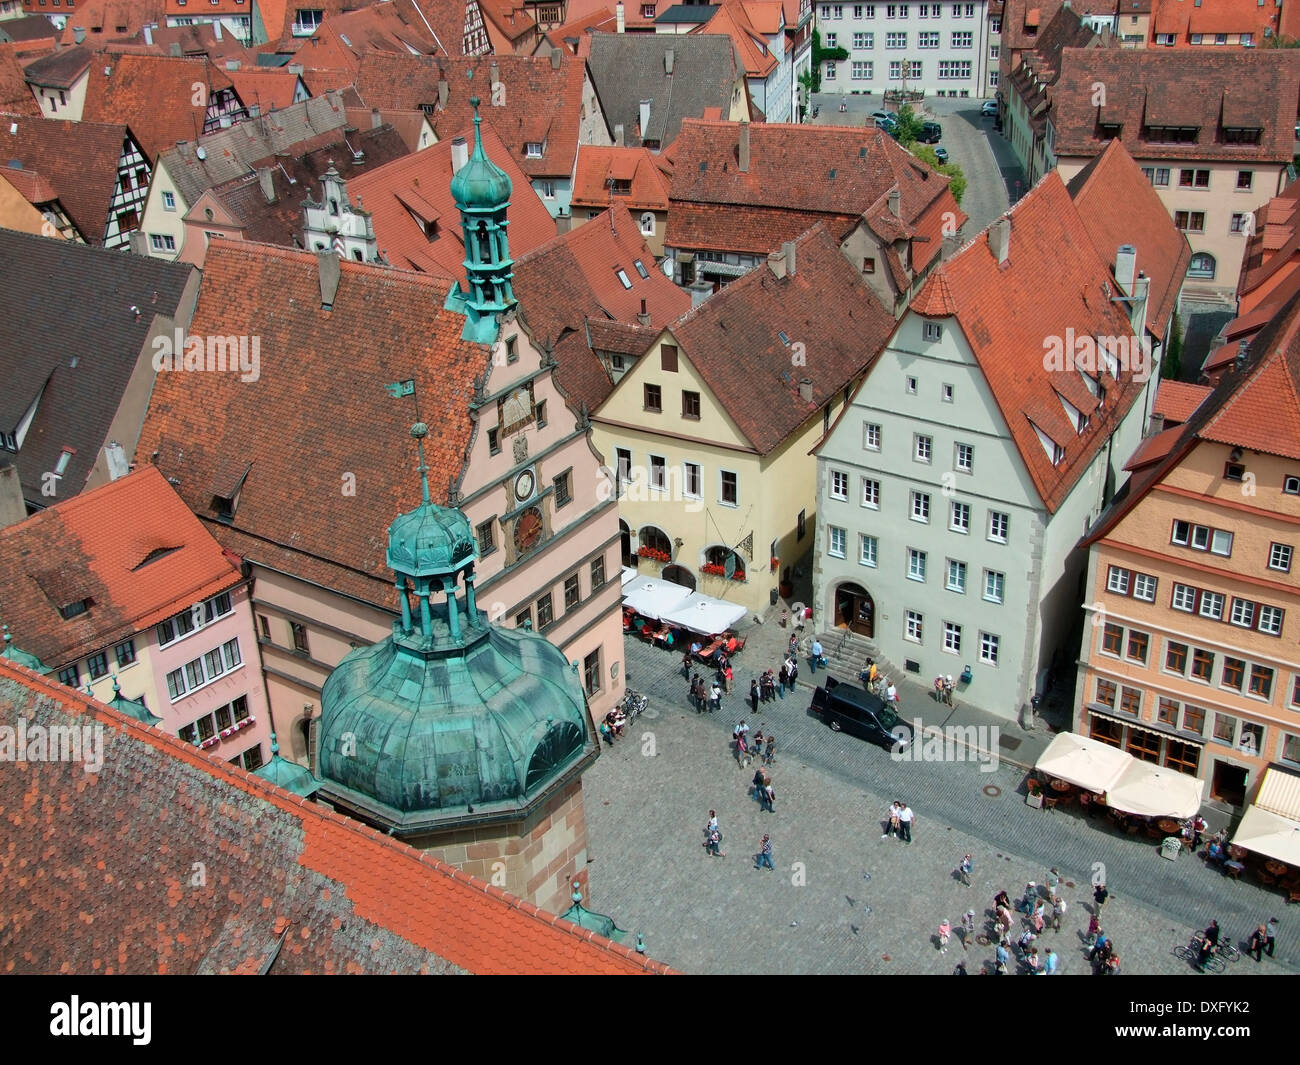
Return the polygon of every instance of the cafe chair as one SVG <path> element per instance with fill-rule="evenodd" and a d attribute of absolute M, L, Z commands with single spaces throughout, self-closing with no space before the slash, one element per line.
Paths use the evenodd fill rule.
<path fill-rule="evenodd" d="M 1043 805 L 1044 809 L 1054 812 L 1060 799 L 1054 797 L 1048 797 L 1044 797 Z"/>

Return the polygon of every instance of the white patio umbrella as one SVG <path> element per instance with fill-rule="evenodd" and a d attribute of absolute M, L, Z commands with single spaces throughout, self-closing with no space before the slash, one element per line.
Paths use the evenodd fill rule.
<path fill-rule="evenodd" d="M 1130 759 L 1130 763 L 1117 782 L 1107 790 L 1106 801 L 1108 805 L 1123 812 L 1145 817 L 1170 817 L 1180 819 L 1190 818 L 1200 809 L 1205 781 L 1196 777 L 1136 759 Z"/>
<path fill-rule="evenodd" d="M 637 613 L 654 620 L 660 620 L 664 612 L 670 610 L 692 594 L 690 589 L 658 578 L 648 577 L 624 585 L 624 604 L 632 609 Z"/>
<path fill-rule="evenodd" d="M 661 620 L 669 624 L 676 625 L 706 636 L 721 633 L 733 626 L 747 614 L 746 607 L 698 593 L 693 593 L 684 600 L 661 615 Z"/>
<path fill-rule="evenodd" d="M 1232 843 L 1251 851 L 1291 865 L 1300 865 L 1300 823 L 1251 804 L 1247 809 L 1234 837 Z"/>
<path fill-rule="evenodd" d="M 1107 791 L 1118 779 L 1133 759 L 1126 753 L 1099 741 L 1069 732 L 1058 734 L 1037 761 L 1035 768 L 1046 775 L 1064 780 L 1088 791 L 1099 793 Z"/>

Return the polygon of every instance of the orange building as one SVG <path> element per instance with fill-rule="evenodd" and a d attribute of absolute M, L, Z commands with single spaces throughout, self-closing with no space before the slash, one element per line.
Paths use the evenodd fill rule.
<path fill-rule="evenodd" d="M 1293 558 L 1300 536 L 1300 296 L 1294 296 L 1256 337 L 1183 424 L 1146 440 L 1127 465 L 1131 480 L 1082 542 L 1090 551 L 1084 606 L 1094 624 L 1085 627 L 1077 687 L 1075 730 L 1123 749 L 1141 759 L 1204 778 L 1210 799 L 1240 808 L 1268 765 L 1300 768 L 1300 561 Z"/>

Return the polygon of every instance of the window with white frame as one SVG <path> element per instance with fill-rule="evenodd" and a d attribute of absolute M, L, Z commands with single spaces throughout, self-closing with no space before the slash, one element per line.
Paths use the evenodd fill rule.
<path fill-rule="evenodd" d="M 937 49 L 940 45 L 940 32 L 921 32 L 919 35 L 918 47 L 922 49 Z"/>
<path fill-rule="evenodd" d="M 923 640 L 923 614 L 908 609 L 905 613 L 905 639 L 919 643 Z"/>
<path fill-rule="evenodd" d="M 1009 521 L 1010 515 L 1006 513 L 990 510 L 989 513 L 988 534 L 987 538 L 991 541 L 1001 543 L 1008 543 L 1009 529 Z"/>
<path fill-rule="evenodd" d="M 942 80 L 969 80 L 972 72 L 972 62 L 967 60 L 955 61 L 946 61 L 940 60 L 938 77 Z"/>
<path fill-rule="evenodd" d="M 237 637 L 182 667 L 167 674 L 167 681 L 170 697 L 174 701 L 238 668 L 242 662 Z"/>
<path fill-rule="evenodd" d="M 159 624 L 156 628 L 156 635 L 159 647 L 165 647 L 207 626 L 215 620 L 231 613 L 234 609 L 230 593 L 221 593 L 216 596 L 194 605 L 190 608 Z"/>
<path fill-rule="evenodd" d="M 872 423 L 864 423 L 863 436 L 863 446 L 865 450 L 870 450 L 879 451 L 881 448 L 881 425 Z"/>
<path fill-rule="evenodd" d="M 1005 574 L 997 571 L 985 570 L 984 575 L 985 582 L 983 599 L 990 602 L 999 603 L 1004 602 Z"/>
<path fill-rule="evenodd" d="M 825 47 L 828 49 L 832 49 L 837 47 L 837 33 L 833 32 L 825 34 Z"/>
<path fill-rule="evenodd" d="M 890 32 L 886 34 L 886 48 L 892 50 L 901 50 L 907 47 L 907 32 Z"/>
<path fill-rule="evenodd" d="M 836 80 L 837 76 L 837 65 L 833 62 L 827 62 L 825 68 L 825 72 L 824 76 L 825 80 L 832 81 Z"/>
<path fill-rule="evenodd" d="M 943 402 L 950 403 L 954 402 L 955 396 L 954 385 L 945 382 L 941 387 L 941 398 Z"/>
<path fill-rule="evenodd" d="M 958 442 L 955 446 L 955 457 L 954 462 L 956 470 L 960 472 L 969 473 L 973 473 L 973 445 Z"/>
<path fill-rule="evenodd" d="M 1171 601 L 1171 608 L 1177 610 L 1190 613 L 1194 611 L 1197 597 L 1195 587 L 1174 583 Z"/>
<path fill-rule="evenodd" d="M 1230 615 L 1231 624 L 1247 628 L 1253 628 L 1255 623 L 1256 603 L 1250 600 L 1233 597 Z"/>
<path fill-rule="evenodd" d="M 962 628 L 959 624 L 945 621 L 943 647 L 944 651 L 955 654 L 961 654 L 961 638 Z"/>
<path fill-rule="evenodd" d="M 164 209 L 168 211 L 176 211 L 176 206 L 174 193 L 170 192 L 162 192 L 162 200 Z"/>
<path fill-rule="evenodd" d="M 930 494 L 913 491 L 910 493 L 911 503 L 911 518 L 915 521 L 928 523 L 930 512 Z"/>
<path fill-rule="evenodd" d="M 1155 602 L 1158 581 L 1155 576 L 1142 573 L 1134 573 L 1133 578 L 1132 594 L 1133 598 L 1148 602 Z"/>
<path fill-rule="evenodd" d="M 917 394 L 918 386 L 918 379 L 914 376 L 905 376 L 905 392 L 910 395 L 914 395 Z"/>
<path fill-rule="evenodd" d="M 925 551 L 908 548 L 908 570 L 907 575 L 908 579 L 924 582 L 926 578 L 927 557 Z"/>
<path fill-rule="evenodd" d="M 1000 637 L 993 634 L 980 632 L 980 663 L 995 666 L 997 666 L 1000 647 Z"/>
<path fill-rule="evenodd" d="M 1180 520 L 1174 520 L 1171 535 L 1171 541 L 1174 545 L 1188 547 L 1195 550 L 1206 551 L 1226 557 L 1231 555 L 1233 536 L 1231 532 L 1207 527 Z"/>
<path fill-rule="evenodd" d="M 867 32 L 857 32 L 853 34 L 853 47 L 856 49 L 870 49 L 874 47 L 874 34 Z"/>
<path fill-rule="evenodd" d="M 1293 550 L 1291 545 L 1272 543 L 1270 547 L 1268 568 L 1284 572 L 1290 572 Z"/>
<path fill-rule="evenodd" d="M 971 31 L 954 31 L 951 35 L 951 47 L 954 49 L 970 49 L 972 46 L 973 36 Z"/>
<path fill-rule="evenodd" d="M 1259 631 L 1270 635 L 1281 636 L 1284 612 L 1281 608 L 1274 606 L 1261 604 L 1258 610 L 1257 627 Z"/>
<path fill-rule="evenodd" d="M 929 321 L 923 323 L 923 337 L 925 341 L 930 342 L 939 341 L 942 337 L 942 327 L 940 323 Z"/>
<path fill-rule="evenodd" d="M 925 435 L 916 434 L 914 437 L 914 461 L 925 463 L 930 463 L 932 459 L 933 443 L 932 437 Z"/>
<path fill-rule="evenodd" d="M 965 562 L 949 559 L 947 563 L 947 577 L 946 586 L 948 590 L 964 594 L 966 587 L 966 581 L 967 567 Z"/>
<path fill-rule="evenodd" d="M 830 495 L 832 499 L 843 500 L 847 500 L 847 496 L 849 481 L 849 476 L 847 472 L 832 469 L 830 481 Z"/>
<path fill-rule="evenodd" d="M 1200 598 L 1199 615 L 1214 620 L 1221 620 L 1223 616 L 1225 603 L 1225 595 L 1209 591 L 1202 591 Z"/>
<path fill-rule="evenodd" d="M 870 81 L 873 77 L 873 63 L 869 61 L 854 61 L 851 65 L 851 79 L 858 81 Z"/>
<path fill-rule="evenodd" d="M 967 534 L 969 530 L 971 509 L 970 504 L 954 501 L 951 505 L 950 530 Z"/>
<path fill-rule="evenodd" d="M 860 555 L 859 560 L 860 564 L 873 567 L 877 566 L 878 548 L 878 541 L 876 537 L 860 533 Z"/>
<path fill-rule="evenodd" d="M 828 526 L 829 539 L 828 544 L 828 551 L 831 556 L 844 559 L 846 550 L 846 530 L 835 526 Z"/>
<path fill-rule="evenodd" d="M 878 509 L 880 504 L 880 484 L 878 480 L 866 478 L 862 478 L 862 506 L 871 508 Z"/>

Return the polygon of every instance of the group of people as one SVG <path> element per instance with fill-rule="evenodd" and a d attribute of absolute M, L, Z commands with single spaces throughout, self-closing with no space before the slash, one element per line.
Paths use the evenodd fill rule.
<path fill-rule="evenodd" d="M 1014 947 L 1025 970 L 1030 974 L 1049 975 L 1057 973 L 1060 959 L 1051 947 L 1040 954 L 1036 941 L 1049 925 L 1058 934 L 1069 906 L 1059 892 L 1062 879 L 1058 869 L 1052 868 L 1043 883 L 1027 882 L 1023 896 L 1013 905 L 1006 890 L 998 891 L 994 898 L 994 932 L 998 943 L 995 954 L 995 972 L 1000 975 L 1008 974 L 1012 952 L 1013 909 L 1023 914 L 1026 926 L 1016 939 Z M 1103 883 L 1094 890 L 1097 915 L 1109 894 Z M 968 880 L 973 860 L 968 853 L 957 869 Z M 1090 944 L 1100 933 L 1099 916 L 1093 915 L 1089 930 Z M 1117 956 L 1109 972 L 1118 970 Z"/>
<path fill-rule="evenodd" d="M 715 679 L 711 686 L 707 685 L 699 673 L 695 673 L 690 683 L 689 694 L 692 706 L 697 713 L 714 712 L 720 708 L 723 689 L 719 681 Z"/>
<path fill-rule="evenodd" d="M 705 840 L 704 845 L 706 851 L 710 856 L 725 857 L 725 852 L 721 851 L 722 837 L 716 811 L 711 809 L 709 813 L 709 819 L 704 829 Z M 764 833 L 760 841 L 758 853 L 754 856 L 756 869 L 767 868 L 774 871 L 772 842 L 769 834 Z"/>
<path fill-rule="evenodd" d="M 755 772 L 751 785 L 751 796 L 757 799 L 761 804 L 762 810 L 766 812 L 774 812 L 775 793 L 772 784 L 771 777 L 760 766 Z"/>
<path fill-rule="evenodd" d="M 882 840 L 894 834 L 902 841 L 910 844 L 912 840 L 911 832 L 914 821 L 914 811 L 905 803 L 895 800 L 891 804 L 885 818 L 886 830 L 881 836 Z"/>
<path fill-rule="evenodd" d="M 775 738 L 770 734 L 765 736 L 761 727 L 751 738 L 749 726 L 743 718 L 733 730 L 733 744 L 739 768 L 743 769 L 760 759 L 766 765 L 773 765 Z"/>
<path fill-rule="evenodd" d="M 621 706 L 607 713 L 600 726 L 601 737 L 612 747 L 616 739 L 622 738 L 627 721 Z"/>
<path fill-rule="evenodd" d="M 769 668 L 758 677 L 751 679 L 750 696 L 751 707 L 756 713 L 760 702 L 764 703 L 772 701 L 779 697 L 783 699 L 788 691 L 793 694 L 798 673 L 798 667 L 795 657 L 792 652 L 782 663 L 779 672 Z"/>

